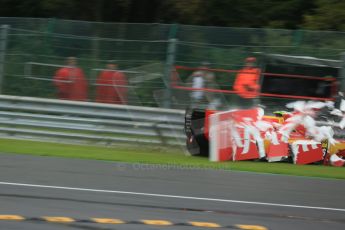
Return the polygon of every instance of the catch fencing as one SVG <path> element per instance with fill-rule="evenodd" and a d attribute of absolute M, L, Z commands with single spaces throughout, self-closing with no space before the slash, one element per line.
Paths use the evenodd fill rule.
<path fill-rule="evenodd" d="M 321 59 L 344 61 L 341 55 L 345 50 L 345 32 L 250 28 L 212 27 L 170 24 L 116 23 L 106 23 L 51 19 L 29 18 L 11 18 L 1 17 L 0 22 L 1 28 L 0 35 L 0 90 L 2 94 L 46 98 L 56 98 L 56 90 L 51 80 L 59 66 L 64 65 L 65 58 L 69 56 L 76 56 L 79 62 L 79 66 L 85 71 L 89 85 L 88 99 L 94 102 L 96 86 L 96 79 L 101 69 L 103 69 L 108 60 L 116 60 L 121 70 L 125 72 L 129 80 L 128 89 L 128 105 L 175 108 L 184 109 L 189 105 L 189 91 L 178 89 L 174 90 L 171 86 L 171 73 L 174 66 L 184 66 L 188 68 L 198 67 L 202 61 L 209 61 L 212 69 L 231 70 L 227 74 L 221 73 L 216 73 L 216 80 L 217 88 L 221 90 L 231 90 L 236 73 L 243 65 L 243 60 L 248 56 L 256 56 L 261 61 L 262 54 L 278 54 L 296 56 L 309 56 Z M 179 73 L 182 85 L 188 85 L 188 78 L 192 72 L 185 71 Z M 272 98 L 283 106 L 287 102 L 270 96 L 262 96 L 268 98 Z M 344 82 L 344 70 L 337 76 L 340 82 Z M 226 97 L 225 103 L 234 103 L 231 97 Z"/>

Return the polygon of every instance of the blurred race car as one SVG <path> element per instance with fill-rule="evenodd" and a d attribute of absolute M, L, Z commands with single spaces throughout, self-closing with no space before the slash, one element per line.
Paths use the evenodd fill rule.
<path fill-rule="evenodd" d="M 335 158 L 331 161 L 339 161 L 338 166 L 342 165 L 345 149 L 345 142 L 339 134 L 343 135 L 345 133 L 334 123 L 326 122 L 329 126 L 325 126 L 325 121 L 314 121 L 312 117 L 316 115 L 315 108 L 306 108 L 310 105 L 319 105 L 326 106 L 326 103 L 314 102 L 302 102 L 304 110 L 289 112 L 282 111 L 276 112 L 272 115 L 264 115 L 262 108 L 255 108 L 242 110 L 220 111 L 195 109 L 187 110 L 185 116 L 185 123 L 186 145 L 189 152 L 193 155 L 197 155 L 208 156 L 211 161 L 244 160 L 250 160 L 257 159 L 266 160 L 270 162 L 279 161 L 292 161 L 296 164 L 304 164 L 327 161 L 330 165 L 330 156 L 339 152 L 338 158 Z M 337 129 L 337 134 L 335 137 L 333 129 Z M 301 106 L 301 102 L 297 102 L 297 106 Z"/>
<path fill-rule="evenodd" d="M 343 129 L 345 125 L 345 104 L 341 109 L 339 98 L 337 94 L 339 85 L 337 78 L 341 75 L 341 61 L 302 56 L 294 56 L 275 54 L 261 54 L 261 65 L 263 70 L 261 79 L 260 103 L 266 106 L 266 110 L 273 115 L 264 115 L 259 108 L 231 110 L 227 111 L 217 111 L 205 109 L 187 109 L 185 116 L 186 145 L 189 152 L 193 155 L 209 156 L 211 161 L 260 159 L 275 161 L 290 160 L 297 164 L 304 164 L 323 161 L 325 159 L 330 159 L 331 154 L 337 154 L 338 158 L 333 157 L 332 160 L 343 161 L 341 152 L 345 152 L 345 133 Z M 291 112 L 274 112 L 276 109 L 282 109 L 282 100 L 289 100 Z M 335 114 L 330 113 L 329 103 L 333 101 Z M 291 100 L 310 100 L 305 102 L 299 101 L 291 102 Z"/>

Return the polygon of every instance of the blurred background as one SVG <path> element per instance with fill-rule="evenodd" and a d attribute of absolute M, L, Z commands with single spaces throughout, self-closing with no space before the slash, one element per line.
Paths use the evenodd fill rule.
<path fill-rule="evenodd" d="M 209 68 L 220 70 L 215 72 L 218 89 L 231 90 L 236 72 L 225 72 L 221 70 L 237 70 L 241 68 L 246 57 L 255 55 L 258 59 L 258 65 L 263 64 L 262 54 L 278 54 L 298 56 L 309 56 L 322 59 L 341 60 L 341 54 L 345 48 L 344 30 L 345 26 L 344 11 L 345 5 L 344 1 L 303 1 L 299 0 L 281 1 L 236 1 L 226 0 L 206 1 L 202 0 L 184 1 L 127 0 L 109 1 L 72 1 L 56 0 L 34 1 L 17 1 L 1 0 L 0 18 L 1 32 L 1 92 L 4 94 L 52 98 L 57 96 L 51 80 L 59 66 L 65 64 L 66 57 L 73 56 L 78 57 L 78 64 L 84 71 L 90 86 L 88 96 L 89 101 L 94 100 L 96 77 L 109 60 L 116 60 L 119 69 L 127 71 L 129 95 L 129 104 L 136 105 L 184 108 L 188 102 L 188 92 L 184 90 L 174 90 L 175 97 L 164 97 L 164 92 L 171 87 L 170 76 L 173 66 L 198 67 L 202 61 L 210 62 Z M 192 71 L 180 68 L 178 72 L 181 82 L 185 84 Z M 299 60 L 281 64 L 291 69 Z M 290 71 L 290 74 L 304 74 Z M 334 75 L 333 71 L 327 75 Z M 319 73 L 323 76 L 328 73 Z"/>
<path fill-rule="evenodd" d="M 207 69 L 215 75 L 212 84 L 203 87 L 205 95 L 217 99 L 217 108 L 232 108 L 241 104 L 233 90 L 233 85 L 237 73 L 244 65 L 244 60 L 248 57 L 256 57 L 256 67 L 261 69 L 260 79 L 261 91 L 256 101 L 271 111 L 282 108 L 288 101 L 300 99 L 332 100 L 338 90 L 344 90 L 345 12 L 345 2 L 333 0 L 315 0 L 309 1 L 295 0 L 275 1 L 271 0 L 255 1 L 216 0 L 212 1 L 198 0 L 185 1 L 173 0 L 106 0 L 88 1 L 46 0 L 38 1 L 0 0 L 0 92 L 4 95 L 57 99 L 57 89 L 52 80 L 58 70 L 66 64 L 66 57 L 76 57 L 78 66 L 83 70 L 88 86 L 87 101 L 94 102 L 98 85 L 97 78 L 106 66 L 109 60 L 113 60 L 126 77 L 127 98 L 126 104 L 137 106 L 177 109 L 181 111 L 191 106 L 192 76 L 194 71 L 200 70 L 200 66 L 207 62 Z M 205 99 L 197 107 L 208 108 L 213 101 Z"/>

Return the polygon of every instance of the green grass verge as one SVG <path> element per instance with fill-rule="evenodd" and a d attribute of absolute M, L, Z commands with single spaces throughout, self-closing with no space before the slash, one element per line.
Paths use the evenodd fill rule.
<path fill-rule="evenodd" d="M 62 144 L 8 139 L 0 139 L 0 152 L 5 153 L 26 154 L 40 156 L 50 156 L 70 158 L 75 158 L 101 160 L 122 162 L 137 163 L 164 164 L 184 167 L 189 168 L 207 168 L 231 170 L 255 172 L 292 175 L 329 178 L 345 179 L 345 167 L 340 168 L 334 167 L 330 167 L 319 165 L 296 165 L 285 163 L 273 163 L 248 161 L 234 162 L 224 162 L 220 163 L 210 162 L 205 158 L 188 156 L 184 155 L 182 150 L 172 150 L 147 148 L 142 146 L 122 147 L 104 147 L 77 145 Z"/>

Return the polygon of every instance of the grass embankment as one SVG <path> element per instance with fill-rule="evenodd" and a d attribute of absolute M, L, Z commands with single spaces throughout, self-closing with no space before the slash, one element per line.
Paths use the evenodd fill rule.
<path fill-rule="evenodd" d="M 207 158 L 185 156 L 182 150 L 170 150 L 154 149 L 141 146 L 125 147 L 103 147 L 65 144 L 6 139 L 0 139 L 0 153 L 7 153 L 23 154 L 41 156 L 50 156 L 70 158 L 75 158 L 101 160 L 122 162 L 137 163 L 164 164 L 186 167 L 207 168 L 242 171 L 281 174 L 317 177 L 345 179 L 345 167 L 340 168 L 334 167 L 330 167 L 319 165 L 296 165 L 285 163 L 273 163 L 248 161 L 234 162 L 223 162 L 221 163 L 209 162 Z"/>

